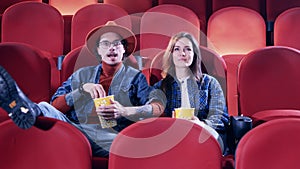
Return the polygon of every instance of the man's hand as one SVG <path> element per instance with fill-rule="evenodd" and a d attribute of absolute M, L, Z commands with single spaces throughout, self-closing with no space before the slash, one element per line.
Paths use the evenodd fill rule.
<path fill-rule="evenodd" d="M 108 120 L 111 119 L 116 119 L 122 116 L 126 116 L 126 111 L 125 107 L 120 104 L 120 103 L 116 101 L 111 100 L 110 99 L 111 103 L 110 105 L 106 105 L 100 106 L 96 109 L 97 114 L 103 116 L 105 120 L 106 119 Z"/>
<path fill-rule="evenodd" d="M 102 85 L 100 84 L 89 83 L 85 83 L 82 87 L 85 92 L 90 93 L 90 94 L 93 99 L 103 97 L 107 96 L 106 95 L 106 93 Z"/>

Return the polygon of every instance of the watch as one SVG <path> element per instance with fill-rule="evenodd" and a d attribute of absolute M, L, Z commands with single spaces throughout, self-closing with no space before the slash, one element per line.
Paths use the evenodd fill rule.
<path fill-rule="evenodd" d="M 88 93 L 84 91 L 83 87 L 84 83 L 82 83 L 81 85 L 80 83 L 79 89 L 79 93 L 83 94 Z"/>

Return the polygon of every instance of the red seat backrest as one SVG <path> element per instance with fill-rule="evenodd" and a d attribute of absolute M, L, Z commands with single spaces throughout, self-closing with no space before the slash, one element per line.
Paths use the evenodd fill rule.
<path fill-rule="evenodd" d="M 220 169 L 222 156 L 221 149 L 216 139 L 205 129 L 187 120 L 163 117 L 151 118 L 133 124 L 121 131 L 114 140 L 110 150 L 109 169 L 142 169 L 151 168 L 160 169 L 167 168 L 178 169 L 187 168 L 192 169 L 197 168 L 208 169 Z"/>
<path fill-rule="evenodd" d="M 265 8 L 266 8 L 265 4 L 266 3 L 260 0 L 225 0 L 212 0 L 212 11 L 215 12 L 220 9 L 228 7 L 236 6 L 248 8 L 254 10 L 259 13 L 262 17 L 265 17 L 265 12 L 266 12 Z"/>
<path fill-rule="evenodd" d="M 99 62 L 93 54 L 87 49 L 85 45 L 84 45 L 70 51 L 65 57 L 62 63 L 61 78 L 61 80 L 62 82 L 66 80 L 71 74 L 77 70 L 82 67 L 97 65 L 99 64 Z"/>
<path fill-rule="evenodd" d="M 135 1 L 131 3 L 127 2 L 129 1 L 119 0 L 103 0 L 103 3 L 106 4 L 112 4 L 116 5 L 120 7 L 128 12 L 128 14 L 136 14 L 140 15 L 144 12 L 152 7 L 152 0 L 141 0 Z M 139 14 L 140 12 L 141 14 Z"/>
<path fill-rule="evenodd" d="M 4 67 L 11 75 L 14 78 L 18 85 L 31 100 L 35 102 L 46 101 L 50 101 L 51 94 L 54 89 L 52 89 L 51 65 L 48 59 L 37 49 L 25 44 L 13 42 L 4 42 L 0 44 L 0 65 Z"/>
<path fill-rule="evenodd" d="M 299 50 L 287 47 L 277 46 L 272 46 L 256 50 L 246 55 L 240 63 L 238 71 L 238 89 L 240 113 L 246 116 L 252 117 L 256 113 L 263 110 L 282 109 L 293 109 L 300 110 L 300 106 L 299 102 L 300 98 L 300 74 L 299 70 L 300 60 L 300 54 Z"/>
<path fill-rule="evenodd" d="M 240 61 L 242 60 L 245 55 L 243 54 L 234 54 L 232 55 L 225 55 L 222 57 L 225 61 L 227 68 L 226 78 L 227 88 L 227 93 L 226 91 L 227 97 L 227 101 L 228 111 L 230 115 L 236 116 L 239 114 L 238 107 L 238 102 L 237 83 L 237 72 Z"/>
<path fill-rule="evenodd" d="M 212 50 L 206 47 L 202 46 L 200 46 L 200 50 L 202 59 L 202 72 L 204 72 L 216 78 L 220 84 L 222 88 L 225 97 L 226 97 L 227 89 L 226 79 L 227 71 L 227 66 L 223 58 L 215 52 Z"/>
<path fill-rule="evenodd" d="M 42 2 L 42 0 L 1 0 L 0 7 L 0 14 L 3 14 L 6 9 L 12 5 L 17 3 L 25 1 L 29 1 Z"/>
<path fill-rule="evenodd" d="M 265 22 L 263 18 L 260 14 L 253 10 L 243 7 L 226 7 L 228 8 L 223 8 L 215 12 L 210 16 L 207 29 L 208 47 L 212 49 L 222 56 L 229 54 L 246 54 L 251 51 L 266 46 L 266 29 Z"/>
<path fill-rule="evenodd" d="M 198 41 L 200 38 L 200 25 L 199 20 L 197 16 L 194 12 L 187 8 L 179 5 L 171 4 L 165 4 L 163 5 L 159 5 L 148 10 L 144 14 L 141 19 L 140 34 L 140 55 L 146 59 L 150 63 L 153 58 L 157 53 L 166 48 L 171 37 L 179 32 L 185 31 L 191 33 Z"/>
<path fill-rule="evenodd" d="M 300 7 L 295 7 L 297 8 L 291 8 L 285 11 L 278 16 L 275 21 L 274 26 L 274 45 L 283 46 L 287 46 L 295 48 L 299 50 L 300 50 L 300 42 L 299 44 L 300 34 L 299 32 L 300 28 L 300 20 L 299 22 L 300 14 Z"/>
<path fill-rule="evenodd" d="M 1 168 L 20 169 L 20 168 L 27 169 L 64 169 L 68 168 L 79 169 L 91 169 L 92 166 L 91 161 L 92 152 L 88 141 L 84 135 L 75 127 L 65 122 L 43 117 L 39 117 L 37 120 L 36 125 L 26 130 L 21 129 L 14 124 L 12 120 L 8 120 L 4 122 L 0 123 L 0 150 L 1 148 L 0 157 L 0 164 Z"/>
<path fill-rule="evenodd" d="M 114 5 L 108 4 L 99 3 L 97 4 L 92 4 L 84 7 L 77 11 L 74 15 L 72 20 L 71 31 L 71 50 L 75 49 L 76 48 L 85 44 L 86 37 L 89 32 L 94 28 L 98 26 L 103 25 L 107 23 L 107 21 L 115 21 L 116 23 L 129 29 L 131 29 L 131 21 L 130 17 L 126 11 L 120 7 Z"/>
<path fill-rule="evenodd" d="M 10 119 L 7 113 L 4 109 L 0 108 L 0 123 L 9 119 Z"/>
<path fill-rule="evenodd" d="M 274 22 L 278 15 L 279 15 L 286 10 L 290 8 L 296 7 L 300 7 L 300 1 L 298 0 L 283 0 L 285 1 L 279 0 L 266 0 L 266 11 L 267 21 L 272 22 Z"/>
<path fill-rule="evenodd" d="M 236 160 L 235 167 L 237 169 L 264 169 L 268 168 L 277 169 L 287 168 L 291 169 L 295 169 L 299 168 L 299 159 L 295 156 L 300 150 L 299 141 L 300 143 L 300 119 L 292 118 L 285 119 L 272 120 L 254 128 L 248 132 L 242 138 L 239 143 L 237 147 L 235 156 Z"/>
<path fill-rule="evenodd" d="M 70 0 L 49 0 L 48 3 L 50 5 L 54 7 L 60 11 L 62 15 L 73 15 L 80 9 L 85 6 L 92 4 L 98 3 L 98 0 L 82 0 L 78 1 Z"/>
<path fill-rule="evenodd" d="M 63 17 L 58 10 L 51 6 L 47 4 L 39 2 L 32 2 L 28 1 L 15 4 L 11 6 L 3 13 L 2 20 L 2 42 L 17 42 L 26 43 L 36 47 L 41 50 L 45 51 L 51 55 L 55 58 L 63 54 L 64 40 L 64 24 Z"/>
<path fill-rule="evenodd" d="M 183 6 L 190 9 L 197 15 L 200 22 L 201 31 L 205 34 L 206 34 L 206 27 L 207 19 L 211 13 L 211 7 L 209 1 L 205 0 L 199 0 L 195 1 L 191 0 L 184 0 L 186 1 L 180 0 L 158 0 L 158 4 L 160 5 L 165 4 L 174 4 L 178 5 Z"/>

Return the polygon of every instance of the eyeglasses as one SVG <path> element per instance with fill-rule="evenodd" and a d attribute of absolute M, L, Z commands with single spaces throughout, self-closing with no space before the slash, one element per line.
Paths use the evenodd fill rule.
<path fill-rule="evenodd" d="M 112 44 L 114 48 L 115 47 L 116 47 L 122 44 L 121 41 L 115 41 L 111 42 L 107 41 L 101 41 L 103 42 L 99 42 L 99 46 L 104 49 L 108 49 Z"/>

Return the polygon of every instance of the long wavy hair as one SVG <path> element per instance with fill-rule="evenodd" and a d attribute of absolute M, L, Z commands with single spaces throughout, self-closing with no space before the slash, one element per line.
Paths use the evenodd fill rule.
<path fill-rule="evenodd" d="M 193 50 L 194 52 L 193 61 L 191 65 L 189 67 L 191 71 L 195 77 L 196 80 L 200 80 L 202 76 L 201 65 L 201 55 L 198 42 L 194 37 L 192 34 L 185 32 L 181 32 L 172 36 L 167 47 L 163 56 L 163 62 L 162 73 L 162 77 L 166 77 L 167 75 L 171 75 L 172 77 L 176 77 L 175 68 L 175 66 L 173 60 L 173 51 L 175 44 L 178 40 L 182 38 L 186 38 L 190 40 L 192 43 Z"/>

